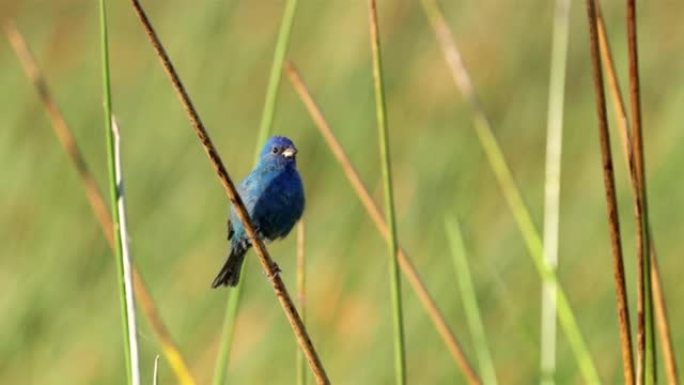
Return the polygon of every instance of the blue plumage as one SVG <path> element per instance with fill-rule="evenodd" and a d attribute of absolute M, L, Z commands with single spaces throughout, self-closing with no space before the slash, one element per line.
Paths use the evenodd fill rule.
<path fill-rule="evenodd" d="M 297 221 L 301 218 L 304 208 L 304 190 L 299 174 L 296 169 L 296 149 L 292 141 L 286 137 L 274 136 L 268 140 L 261 152 L 258 164 L 242 182 L 238 188 L 238 192 L 244 203 L 257 233 L 264 241 L 270 241 L 287 236 Z M 230 252 L 227 260 L 212 284 L 214 288 L 224 285 L 229 286 L 234 286 L 238 283 L 241 269 L 245 254 L 251 246 L 245 230 L 234 209 L 231 207 L 228 225 L 228 238 L 230 242 Z"/>

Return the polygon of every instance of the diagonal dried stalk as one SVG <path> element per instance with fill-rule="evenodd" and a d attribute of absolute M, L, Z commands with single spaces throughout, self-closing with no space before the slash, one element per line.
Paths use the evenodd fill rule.
<path fill-rule="evenodd" d="M 597 2 L 595 10 L 596 14 L 597 30 L 599 41 L 599 45 L 602 63 L 607 75 L 607 82 L 611 97 L 613 101 L 614 112 L 619 129 L 618 132 L 620 136 L 625 162 L 631 175 L 632 164 L 631 140 L 625 106 L 622 96 L 618 78 L 615 70 L 615 66 L 610 47 L 600 5 Z"/>
<path fill-rule="evenodd" d="M 612 55 L 600 8 L 597 4 L 597 25 L 602 59 L 608 78 L 608 82 L 613 102 L 615 116 L 618 123 L 625 163 L 631 180 L 632 192 L 636 197 L 634 176 L 631 172 L 633 159 L 632 147 L 626 110 L 615 69 Z M 657 259 L 657 254 L 654 240 L 649 226 L 649 235 L 651 275 L 653 290 L 653 301 L 657 325 L 669 384 L 678 385 L 679 379 L 676 358 L 671 335 L 663 289 Z"/>
<path fill-rule="evenodd" d="M 87 199 L 110 248 L 114 249 L 114 242 L 112 220 L 105 202 L 90 170 L 62 114 L 51 95 L 42 73 L 28 47 L 24 38 L 11 21 L 4 25 L 5 33 L 27 76 L 36 89 L 49 118 L 54 131 L 62 147 L 68 155 L 77 171 L 84 188 Z M 137 268 L 133 266 L 134 293 L 137 301 L 148 321 L 162 349 L 163 354 L 174 372 L 180 384 L 187 385 L 197 384 L 183 356 L 171 336 L 157 309 L 154 301 L 142 277 Z"/>
<path fill-rule="evenodd" d="M 331 151 L 340 165 L 348 180 L 377 229 L 385 239 L 389 239 L 389 229 L 380 211 L 344 150 L 339 143 L 293 63 L 288 62 L 285 67 L 288 78 L 310 115 L 320 133 L 328 145 Z M 405 251 L 399 246 L 397 256 L 400 267 L 433 323 L 435 328 L 448 348 L 454 360 L 461 369 L 470 384 L 480 384 L 480 380 L 467 359 L 457 339 L 446 322 L 443 315 L 437 306 Z"/>
<path fill-rule="evenodd" d="M 629 68 L 631 116 L 633 166 L 632 171 L 636 194 L 634 199 L 637 234 L 637 384 L 650 384 L 655 382 L 655 356 L 653 328 L 652 291 L 650 276 L 651 264 L 646 262 L 649 254 L 649 231 L 645 166 L 642 127 L 637 40 L 636 17 L 636 8 L 634 0 L 627 0 L 627 25 Z"/>
<path fill-rule="evenodd" d="M 624 271 L 617 206 L 610 140 L 606 111 L 602 69 L 600 61 L 598 34 L 596 26 L 596 17 L 595 4 L 593 0 L 587 0 L 587 10 L 594 85 L 595 89 L 598 123 L 606 197 L 611 243 L 616 291 L 616 298 L 620 331 L 620 339 L 622 351 L 623 371 L 625 384 L 634 384 L 634 373 L 632 351 L 632 343 Z"/>
<path fill-rule="evenodd" d="M 277 271 L 276 266 L 263 243 L 256 233 L 243 203 L 213 143 L 173 65 L 139 1 L 131 0 L 132 5 L 165 71 L 168 76 L 179 99 L 199 139 L 201 144 L 218 176 L 227 196 L 233 205 L 237 215 L 244 226 L 249 239 L 257 254 L 263 269 L 269 280 L 299 344 L 305 355 L 316 380 L 320 384 L 329 384 L 329 380 L 294 303 Z"/>

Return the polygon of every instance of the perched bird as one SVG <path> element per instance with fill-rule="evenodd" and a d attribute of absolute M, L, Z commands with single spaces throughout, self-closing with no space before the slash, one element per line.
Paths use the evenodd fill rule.
<path fill-rule="evenodd" d="M 295 224 L 300 218 L 303 212 L 305 203 L 303 186 L 298 172 L 296 168 L 296 156 L 297 150 L 290 139 L 280 136 L 274 136 L 269 139 L 261 151 L 258 163 L 248 176 L 244 179 L 238 188 L 238 192 L 246 208 L 257 234 L 262 240 L 270 241 L 287 236 Z M 239 281 L 240 273 L 245 254 L 252 245 L 242 224 L 235 212 L 235 207 L 231 207 L 228 225 L 228 239 L 230 243 L 230 252 L 227 260 L 213 282 L 211 287 L 228 286 L 235 286 Z"/>

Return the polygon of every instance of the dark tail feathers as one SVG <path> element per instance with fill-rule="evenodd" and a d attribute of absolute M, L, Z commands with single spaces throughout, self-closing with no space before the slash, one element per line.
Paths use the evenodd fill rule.
<path fill-rule="evenodd" d="M 212 284 L 212 288 L 216 288 L 220 286 L 229 286 L 233 287 L 238 284 L 241 270 L 245 255 L 247 250 L 241 248 L 237 250 L 233 249 L 230 254 L 227 260 L 214 280 Z"/>

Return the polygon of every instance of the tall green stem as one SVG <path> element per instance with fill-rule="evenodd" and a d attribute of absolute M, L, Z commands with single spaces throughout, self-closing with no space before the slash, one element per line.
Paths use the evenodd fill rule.
<path fill-rule="evenodd" d="M 388 248 L 389 252 L 389 277 L 392 307 L 395 372 L 395 378 L 398 385 L 405 384 L 406 380 L 405 355 L 400 278 L 397 259 L 397 235 L 392 182 L 390 150 L 385 98 L 383 81 L 379 31 L 377 17 L 377 8 L 375 0 L 369 0 L 369 18 L 376 110 L 377 126 L 378 130 L 384 190 L 385 215 L 389 228 Z"/>
<path fill-rule="evenodd" d="M 106 5 L 106 0 L 100 0 L 99 3 L 101 56 L 104 118 L 107 147 L 107 159 L 109 178 L 110 203 L 112 216 L 115 245 L 116 263 L 120 302 L 120 310 L 123 329 L 125 362 L 128 385 L 139 385 L 139 376 L 133 374 L 134 368 L 138 374 L 137 364 L 131 362 L 132 356 L 132 342 L 135 338 L 129 338 L 131 331 L 129 324 L 129 317 L 134 317 L 129 312 L 128 299 L 132 300 L 132 293 L 127 292 L 132 289 L 126 286 L 123 249 L 121 231 L 121 220 L 118 206 L 119 190 L 117 184 L 116 166 L 115 155 L 116 155 L 114 134 L 112 128 L 111 98 L 108 43 Z"/>
<path fill-rule="evenodd" d="M 559 211 L 561 162 L 563 123 L 563 104 L 564 98 L 568 40 L 570 0 L 556 0 L 551 53 L 551 69 L 549 87 L 547 125 L 547 135 L 545 189 L 543 239 L 545 260 L 551 269 L 556 270 L 558 263 Z M 542 380 L 542 384 L 550 385 L 555 383 L 556 359 L 557 318 L 556 313 L 556 287 L 545 281 L 542 288 L 541 335 L 540 368 Z"/>

